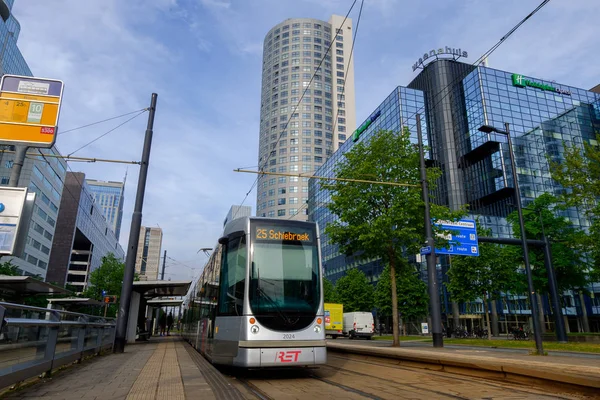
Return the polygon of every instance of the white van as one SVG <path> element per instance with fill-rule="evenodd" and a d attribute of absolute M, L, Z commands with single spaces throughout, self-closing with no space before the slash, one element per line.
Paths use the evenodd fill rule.
<path fill-rule="evenodd" d="M 371 312 L 351 312 L 343 314 L 343 334 L 351 339 L 359 337 L 364 337 L 370 340 L 374 333 L 374 320 Z"/>

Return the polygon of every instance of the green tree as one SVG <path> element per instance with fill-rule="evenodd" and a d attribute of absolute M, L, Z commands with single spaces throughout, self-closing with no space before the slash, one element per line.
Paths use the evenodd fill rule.
<path fill-rule="evenodd" d="M 405 127 L 401 133 L 385 131 L 376 132 L 369 140 L 355 144 L 336 167 L 336 177 L 348 180 L 368 180 L 402 184 L 397 186 L 374 183 L 364 183 L 353 181 L 335 181 L 322 186 L 331 192 L 331 201 L 327 206 L 337 219 L 326 227 L 325 231 L 334 243 L 339 244 L 341 252 L 348 255 L 357 254 L 367 258 L 381 258 L 390 269 L 391 293 L 394 345 L 398 347 L 398 327 L 396 269 L 397 260 L 404 254 L 417 254 L 424 241 L 424 205 L 422 197 L 419 163 L 420 157 L 418 149 L 410 140 L 410 131 Z M 462 215 L 462 212 L 452 213 L 446 208 L 432 204 L 431 209 L 432 218 L 454 219 Z M 442 175 L 438 168 L 428 168 L 427 177 L 431 190 L 435 189 L 435 182 Z"/>
<path fill-rule="evenodd" d="M 587 285 L 587 266 L 584 261 L 581 247 L 583 232 L 575 229 L 569 220 L 557 215 L 556 198 L 546 192 L 533 201 L 527 208 L 523 209 L 523 216 L 526 234 L 528 239 L 542 239 L 544 233 L 550 239 L 553 265 L 555 270 L 559 293 L 566 290 L 581 289 Z M 536 291 L 540 293 L 549 293 L 548 278 L 544 262 L 544 252 L 542 248 L 529 246 L 529 256 L 532 269 L 532 277 Z M 511 223 L 516 236 L 520 238 L 520 229 L 516 210 L 508 216 L 508 221 Z"/>
<path fill-rule="evenodd" d="M 335 299 L 344 305 L 344 312 L 367 311 L 371 311 L 374 304 L 374 291 L 373 286 L 369 283 L 365 274 L 357 268 L 353 268 L 347 271 L 346 275 L 339 279 L 336 284 L 335 289 L 336 295 Z"/>
<path fill-rule="evenodd" d="M 451 265 L 448 271 L 449 282 L 445 283 L 454 301 L 463 302 L 472 302 L 479 298 L 483 300 L 485 307 L 488 335 L 490 339 L 492 331 L 490 325 L 488 299 L 498 299 L 502 292 L 510 292 L 515 291 L 520 293 L 524 289 L 522 277 L 518 272 L 519 264 L 516 259 L 517 249 L 490 243 L 479 243 L 479 256 L 451 256 Z M 478 236 L 490 236 L 492 231 L 481 228 L 481 224 L 477 223 Z"/>
<path fill-rule="evenodd" d="M 337 298 L 334 285 L 328 279 L 324 278 L 323 280 L 324 302 L 327 303 L 335 303 L 337 302 Z"/>
<path fill-rule="evenodd" d="M 410 265 L 406 265 L 396 270 L 397 298 L 397 307 L 398 311 L 405 322 L 401 325 L 406 326 L 406 321 L 420 319 L 428 314 L 429 298 L 427 291 L 427 285 L 419 278 L 417 269 Z M 375 303 L 380 314 L 384 316 L 392 316 L 391 290 L 392 292 L 391 283 L 390 269 L 387 265 L 383 271 L 377 284 L 375 291 Z M 405 259 L 399 259 L 398 264 L 406 263 Z"/>
<path fill-rule="evenodd" d="M 86 297 L 92 298 L 101 301 L 103 300 L 102 291 L 105 290 L 107 295 L 113 295 L 120 296 L 125 266 L 123 262 L 119 260 L 111 253 L 102 258 L 102 263 L 100 267 L 91 272 L 89 279 L 89 283 L 83 294 Z M 112 304 L 108 308 L 107 316 L 116 316 L 117 305 Z"/>
<path fill-rule="evenodd" d="M 564 151 L 561 159 L 548 157 L 553 178 L 565 189 L 559 198 L 560 202 L 569 207 L 575 207 L 577 211 L 583 213 L 590 223 L 589 231 L 585 234 L 580 235 L 575 238 L 576 242 L 590 254 L 593 262 L 589 271 L 590 279 L 596 281 L 600 279 L 600 204 L 598 200 L 600 196 L 600 146 L 583 140 L 583 147 L 575 143 L 569 144 L 563 141 Z M 600 134 L 597 133 L 596 142 L 600 141 Z"/>
<path fill-rule="evenodd" d="M 9 260 L 4 262 L 0 264 L 0 275 L 16 276 L 20 276 L 21 275 L 19 272 L 17 267 Z"/>

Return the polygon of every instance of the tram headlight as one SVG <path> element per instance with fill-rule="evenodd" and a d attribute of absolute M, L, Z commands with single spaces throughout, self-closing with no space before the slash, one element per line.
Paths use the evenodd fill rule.
<path fill-rule="evenodd" d="M 320 333 L 321 331 L 321 327 L 320 325 L 316 325 L 314 328 L 314 330 L 316 333 Z"/>
<path fill-rule="evenodd" d="M 256 325 L 252 325 L 250 331 L 251 329 L 251 333 L 256 334 L 259 332 L 259 327 Z"/>

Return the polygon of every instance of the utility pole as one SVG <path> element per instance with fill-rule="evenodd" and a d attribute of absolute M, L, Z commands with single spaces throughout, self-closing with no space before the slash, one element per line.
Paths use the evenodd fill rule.
<path fill-rule="evenodd" d="M 434 241 L 432 231 L 429 200 L 429 196 L 422 138 L 420 114 L 416 114 L 416 121 L 420 162 L 421 183 L 423 198 L 425 209 L 425 222 L 426 244 L 430 249 L 430 253 L 426 257 L 427 261 L 428 281 L 428 292 L 430 299 L 431 329 L 434 347 L 443 347 L 443 339 L 441 317 L 441 309 L 439 293 L 439 286 L 437 281 L 436 258 Z"/>
<path fill-rule="evenodd" d="M 18 187 L 18 183 L 20 178 L 21 171 L 24 164 L 27 152 L 29 148 L 28 146 L 16 145 L 15 157 L 12 168 L 11 173 L 9 180 L 8 187 Z"/>
<path fill-rule="evenodd" d="M 164 280 L 165 270 L 166 265 L 167 251 L 165 250 L 164 252 L 163 263 L 161 275 L 161 280 Z"/>
<path fill-rule="evenodd" d="M 142 218 L 142 212 L 149 162 L 153 131 L 154 120 L 157 100 L 157 94 L 153 93 L 151 97 L 151 101 L 143 149 L 137 190 L 134 211 L 132 217 L 130 233 L 121 295 L 120 300 L 114 347 L 114 352 L 123 353 L 126 341 L 126 337 L 133 283 L 140 230 Z"/>

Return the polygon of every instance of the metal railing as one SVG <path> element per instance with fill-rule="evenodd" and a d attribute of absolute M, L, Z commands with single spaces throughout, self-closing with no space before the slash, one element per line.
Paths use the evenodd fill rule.
<path fill-rule="evenodd" d="M 66 364 L 80 360 L 85 356 L 98 354 L 103 350 L 112 349 L 115 333 L 116 321 L 111 318 L 106 318 L 71 312 L 0 302 L 0 319 L 2 323 L 0 331 L 0 388 L 4 388 L 32 377 L 49 373 L 54 369 Z"/>

